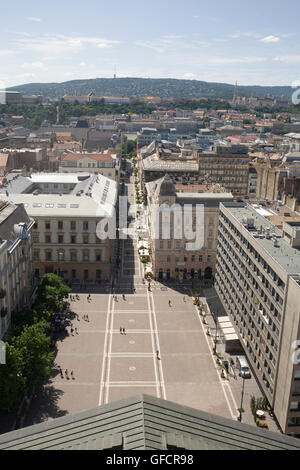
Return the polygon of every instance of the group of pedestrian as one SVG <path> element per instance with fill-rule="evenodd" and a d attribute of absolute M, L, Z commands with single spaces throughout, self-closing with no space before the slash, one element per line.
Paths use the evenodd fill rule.
<path fill-rule="evenodd" d="M 77 294 L 75 295 L 70 295 L 70 300 L 73 301 L 80 300 L 80 296 Z"/>
<path fill-rule="evenodd" d="M 72 325 L 70 332 L 71 330 L 71 335 L 74 336 L 73 332 L 74 333 L 75 330 L 75 334 L 79 335 L 77 334 L 79 334 L 77 329 L 76 326 L 74 330 Z"/>
<path fill-rule="evenodd" d="M 70 380 L 68 369 L 67 368 L 63 374 L 63 371 L 61 367 L 59 367 L 61 378 L 64 378 L 64 375 L 67 380 Z M 73 370 L 70 371 L 70 375 L 73 381 L 74 380 L 75 380 L 74 374 Z"/>
<path fill-rule="evenodd" d="M 122 334 L 126 335 L 125 328 L 120 327 L 120 334 Z"/>

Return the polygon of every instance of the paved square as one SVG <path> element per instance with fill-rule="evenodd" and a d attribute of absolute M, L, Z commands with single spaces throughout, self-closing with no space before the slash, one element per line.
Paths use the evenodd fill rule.
<path fill-rule="evenodd" d="M 151 291 L 148 291 L 148 283 L 143 281 L 141 264 L 138 257 L 136 240 L 122 240 L 122 261 L 118 278 L 114 283 L 114 290 L 107 294 L 98 294 L 91 292 L 92 301 L 88 303 L 87 294 L 79 294 L 79 300 L 71 301 L 71 309 L 74 313 L 73 328 L 79 331 L 57 343 L 56 370 L 49 385 L 55 398 L 49 413 L 36 413 L 37 407 L 34 403 L 27 417 L 26 425 L 64 414 L 91 408 L 137 394 L 145 393 L 229 418 L 236 419 L 238 406 L 230 390 L 229 385 L 220 378 L 220 374 L 212 354 L 212 350 L 206 334 L 206 329 L 200 320 L 198 312 L 184 287 L 174 290 L 153 282 Z M 60 377 L 58 367 L 74 371 L 74 380 Z M 126 334 L 120 334 L 120 327 L 125 328 Z M 89 321 L 84 320 L 83 315 L 88 315 Z M 125 292 L 125 301 L 121 294 Z M 117 302 L 113 299 L 117 294 Z"/>

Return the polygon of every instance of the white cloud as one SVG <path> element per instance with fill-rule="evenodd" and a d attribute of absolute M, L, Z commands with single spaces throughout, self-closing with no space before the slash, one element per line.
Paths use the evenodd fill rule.
<path fill-rule="evenodd" d="M 160 53 L 164 53 L 165 52 L 165 48 L 164 47 L 160 45 L 156 45 L 155 43 L 148 41 L 137 41 L 134 43 L 138 46 L 148 48 L 153 50 L 156 52 Z"/>
<path fill-rule="evenodd" d="M 37 61 L 38 62 L 25 63 L 21 65 L 21 68 L 25 69 L 30 68 L 28 69 L 42 70 L 47 71 L 48 69 L 43 62 Z"/>
<path fill-rule="evenodd" d="M 23 51 L 35 52 L 41 54 L 49 59 L 53 59 L 66 54 L 75 53 L 83 50 L 88 45 L 92 45 L 99 48 L 108 48 L 113 46 L 119 44 L 119 41 L 95 37 L 88 37 L 56 35 L 45 35 L 41 37 L 33 37 L 29 38 L 27 37 L 15 40 L 18 47 Z"/>
<path fill-rule="evenodd" d="M 228 34 L 227 37 L 233 39 L 240 39 L 241 37 L 252 38 L 258 39 L 261 36 L 257 33 L 252 31 L 247 31 L 249 32 L 239 32 Z"/>
<path fill-rule="evenodd" d="M 260 42 L 269 43 L 276 43 L 280 41 L 279 37 L 273 36 L 275 35 L 271 35 L 266 37 L 265 37 L 261 39 L 260 38 Z"/>
<path fill-rule="evenodd" d="M 275 61 L 287 63 L 299 63 L 300 61 L 300 55 L 289 55 L 285 56 L 279 56 L 274 58 Z"/>
<path fill-rule="evenodd" d="M 27 17 L 25 18 L 29 21 L 36 22 L 40 22 L 42 21 L 41 18 L 35 17 Z"/>
<path fill-rule="evenodd" d="M 193 73 L 186 73 L 183 75 L 183 79 L 187 79 L 194 80 L 198 77 Z"/>
<path fill-rule="evenodd" d="M 205 62 L 217 64 L 224 65 L 228 64 L 249 63 L 256 63 L 265 62 L 267 59 L 263 57 L 255 57 L 248 56 L 250 57 L 235 57 L 237 58 L 231 57 L 213 57 L 203 58 L 204 63 Z"/>
<path fill-rule="evenodd" d="M 5 50 L 0 50 L 0 56 L 6 56 L 13 55 L 14 53 L 14 51 L 12 50 L 7 50 L 3 49 Z"/>

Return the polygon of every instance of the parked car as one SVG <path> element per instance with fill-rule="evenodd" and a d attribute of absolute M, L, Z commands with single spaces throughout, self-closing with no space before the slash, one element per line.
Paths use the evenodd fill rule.
<path fill-rule="evenodd" d="M 239 371 L 239 375 L 243 378 L 251 378 L 251 375 L 249 366 L 247 361 L 245 357 L 238 357 L 237 359 L 237 363 L 240 373 Z"/>

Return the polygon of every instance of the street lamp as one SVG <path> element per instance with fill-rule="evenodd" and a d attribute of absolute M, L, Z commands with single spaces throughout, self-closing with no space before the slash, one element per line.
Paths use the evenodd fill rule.
<path fill-rule="evenodd" d="M 216 355 L 217 344 L 218 330 L 218 315 L 217 315 L 213 312 L 212 311 L 212 316 L 213 316 L 216 328 L 215 331 L 214 348 L 214 355 Z"/>
<path fill-rule="evenodd" d="M 61 264 L 61 262 L 63 258 L 63 254 L 64 254 L 63 252 L 59 252 L 58 254 L 59 268 L 59 276 L 62 277 Z"/>
<path fill-rule="evenodd" d="M 239 413 L 238 421 L 242 422 L 242 413 L 243 407 L 242 409 L 243 403 L 244 394 L 245 382 L 245 377 L 243 377 L 243 384 L 241 398 L 241 403 L 239 411 L 240 415 Z"/>

